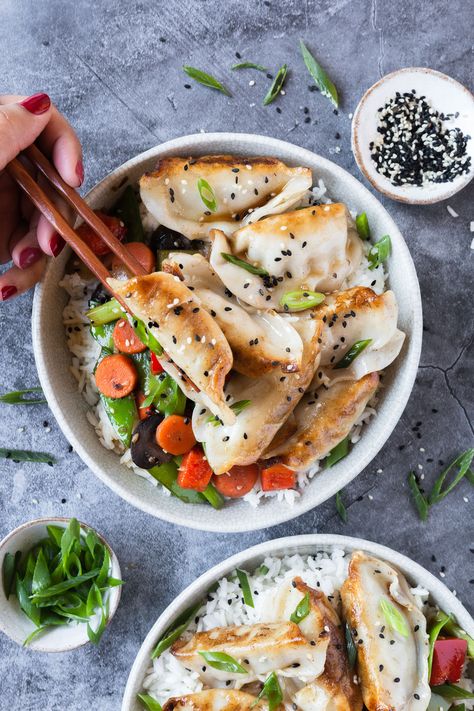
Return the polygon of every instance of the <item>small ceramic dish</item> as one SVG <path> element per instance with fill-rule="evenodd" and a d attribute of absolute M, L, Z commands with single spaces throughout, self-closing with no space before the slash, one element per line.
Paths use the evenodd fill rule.
<path fill-rule="evenodd" d="M 59 426 L 82 460 L 106 485 L 133 505 L 161 519 L 193 528 L 219 532 L 238 532 L 268 527 L 291 519 L 320 504 L 346 485 L 368 465 L 387 440 L 401 416 L 411 392 L 417 371 L 422 342 L 422 315 L 419 285 L 413 262 L 406 244 L 394 221 L 376 198 L 355 178 L 334 163 L 305 149 L 273 138 L 250 134 L 214 133 L 186 136 L 167 142 L 133 158 L 103 179 L 86 197 L 92 209 L 107 208 L 114 204 L 127 182 L 135 184 L 143 173 L 152 170 L 158 160 L 168 156 L 194 156 L 223 153 L 246 155 L 274 156 L 290 165 L 306 166 L 312 169 L 315 182 L 322 178 L 331 198 L 345 203 L 353 210 L 366 212 L 374 235 L 390 234 L 393 249 L 388 262 L 389 279 L 386 286 L 395 293 L 398 304 L 398 327 L 408 335 L 402 351 L 387 371 L 377 407 L 377 416 L 364 427 L 363 436 L 346 457 L 329 469 L 320 470 L 293 506 L 274 497 L 261 504 L 256 516 L 246 501 L 237 498 L 220 510 L 210 510 L 208 505 L 190 505 L 164 493 L 121 463 L 119 455 L 103 447 L 87 416 L 90 407 L 78 390 L 77 383 L 70 370 L 71 360 L 62 313 L 69 297 L 60 284 L 71 252 L 66 248 L 58 258 L 50 261 L 42 283 L 36 287 L 32 317 L 32 333 L 36 364 L 42 388 Z"/>
<path fill-rule="evenodd" d="M 374 188 L 391 199 L 410 204 L 431 204 L 447 199 L 466 186 L 474 176 L 474 96 L 466 87 L 445 74 L 426 68 L 407 68 L 390 73 L 378 81 L 364 94 L 355 111 L 352 123 L 352 149 L 357 163 L 361 171 Z M 408 185 L 396 186 L 386 177 L 377 172 L 374 162 L 371 157 L 370 144 L 377 136 L 378 109 L 399 92 L 403 93 L 415 90 L 418 96 L 425 96 L 428 103 L 440 113 L 451 114 L 456 116 L 446 125 L 459 128 L 464 135 L 472 136 L 467 143 L 467 152 L 471 159 L 470 172 L 457 176 L 452 182 L 432 183 L 421 186 Z"/>
<path fill-rule="evenodd" d="M 23 524 L 7 535 L 0 543 L 0 569 L 7 553 L 15 554 L 17 550 L 24 552 L 29 550 L 40 540 L 48 536 L 47 525 L 66 526 L 70 519 L 60 517 L 36 519 Z M 89 643 L 86 623 L 80 623 L 55 627 L 48 630 L 33 639 L 28 645 L 29 650 L 41 652 L 66 652 Z M 3 584 L 0 584 L 0 630 L 21 646 L 27 637 L 34 631 L 35 627 L 21 609 L 15 596 L 10 596 L 8 600 L 5 595 Z M 121 573 L 118 559 L 108 543 L 100 534 L 89 526 L 80 522 L 81 529 L 94 531 L 100 540 L 108 549 L 111 561 L 110 576 L 116 578 L 121 579 Z M 109 599 L 109 612 L 107 624 L 109 624 L 117 609 L 121 595 L 121 586 L 110 588 Z"/>
<path fill-rule="evenodd" d="M 151 655 L 158 640 L 180 614 L 203 598 L 209 589 L 219 580 L 239 568 L 250 571 L 257 569 L 268 556 L 281 557 L 288 555 L 313 555 L 319 551 L 329 551 L 335 548 L 342 549 L 349 555 L 355 550 L 360 550 L 386 561 L 395 566 L 405 575 L 410 585 L 414 587 L 419 586 L 429 591 L 430 601 L 448 614 L 452 615 L 467 634 L 474 637 L 474 620 L 453 593 L 439 580 L 416 562 L 392 549 L 366 540 L 333 534 L 310 534 L 270 540 L 250 548 L 228 558 L 203 574 L 183 591 L 164 611 L 153 626 L 144 641 L 132 666 L 124 693 L 121 711 L 139 711 L 143 708 L 137 700 L 137 693 L 143 692 L 143 682 L 151 665 Z"/>

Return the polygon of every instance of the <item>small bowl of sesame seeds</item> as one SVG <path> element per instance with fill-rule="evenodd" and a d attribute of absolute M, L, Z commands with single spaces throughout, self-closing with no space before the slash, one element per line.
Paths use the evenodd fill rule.
<path fill-rule="evenodd" d="M 355 111 L 352 124 L 352 149 L 361 172 L 378 191 L 395 200 L 411 204 L 430 204 L 449 198 L 467 185 L 474 176 L 474 96 L 467 88 L 445 74 L 426 68 L 409 68 L 396 71 L 383 77 L 364 94 Z"/>

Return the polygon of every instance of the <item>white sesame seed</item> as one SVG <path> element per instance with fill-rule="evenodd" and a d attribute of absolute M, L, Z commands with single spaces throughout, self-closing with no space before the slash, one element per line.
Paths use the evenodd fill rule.
<path fill-rule="evenodd" d="M 459 216 L 457 212 L 449 205 L 447 205 L 446 208 L 448 212 L 453 218 L 457 218 Z"/>
<path fill-rule="evenodd" d="M 471 250 L 474 250 L 474 237 L 471 242 Z"/>
<path fill-rule="evenodd" d="M 469 498 L 467 496 L 463 496 L 463 500 L 466 504 L 467 503 L 469 502 Z"/>
<path fill-rule="evenodd" d="M 348 114 L 348 118 L 351 119 L 353 118 L 353 114 L 352 112 Z"/>
<path fill-rule="evenodd" d="M 470 224 L 470 232 L 474 232 L 474 221 L 471 221 Z"/>
<path fill-rule="evenodd" d="M 445 572 L 444 574 L 441 570 L 439 574 L 441 578 L 445 578 L 446 577 L 445 574 Z"/>
<path fill-rule="evenodd" d="M 377 470 L 377 474 L 379 474 L 383 473 L 383 468 L 382 470 L 381 468 Z"/>
<path fill-rule="evenodd" d="M 425 452 L 425 448 L 421 447 L 420 446 L 419 451 L 423 453 Z"/>
<path fill-rule="evenodd" d="M 284 91 L 283 88 L 280 92 L 281 95 L 284 96 L 286 95 L 285 89 Z"/>
<path fill-rule="evenodd" d="M 170 178 L 165 178 L 165 181 L 164 182 L 166 186 L 169 185 L 170 180 L 168 179 Z"/>
<path fill-rule="evenodd" d="M 423 466 L 420 464 L 418 464 L 418 468 L 419 470 L 423 470 Z"/>
<path fill-rule="evenodd" d="M 286 231 L 288 229 L 287 226 L 282 226 L 279 228 L 283 231 Z"/>
<path fill-rule="evenodd" d="M 373 496 L 369 494 L 368 497 L 369 500 L 372 501 L 374 497 Z"/>
<path fill-rule="evenodd" d="M 249 86 L 251 87 L 255 86 L 255 82 L 256 84 L 255 80 L 250 80 L 249 82 Z"/>

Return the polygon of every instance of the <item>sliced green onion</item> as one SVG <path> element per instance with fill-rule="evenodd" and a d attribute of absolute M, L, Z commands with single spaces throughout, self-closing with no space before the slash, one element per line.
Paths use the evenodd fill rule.
<path fill-rule="evenodd" d="M 434 649 L 435 643 L 440 633 L 443 628 L 451 618 L 446 614 L 439 611 L 437 615 L 435 623 L 429 633 L 429 645 L 428 668 L 428 680 L 431 676 Z"/>
<path fill-rule="evenodd" d="M 263 101 L 264 106 L 269 104 L 273 102 L 277 97 L 281 91 L 286 78 L 288 69 L 285 63 L 279 70 L 268 91 Z"/>
<path fill-rule="evenodd" d="M 293 612 L 290 616 L 290 621 L 298 624 L 309 615 L 310 611 L 310 595 L 307 591 L 302 600 L 298 604 Z"/>
<path fill-rule="evenodd" d="M 450 464 L 446 467 L 436 480 L 428 500 L 429 504 L 432 505 L 440 502 L 450 493 L 465 476 L 469 469 L 474 457 L 474 448 L 470 448 L 461 454 Z M 454 468 L 458 468 L 458 471 L 450 484 L 443 489 L 443 485 L 449 473 Z"/>
<path fill-rule="evenodd" d="M 321 293 L 307 290 L 301 291 L 293 291 L 285 293 L 280 300 L 280 304 L 284 309 L 286 311 L 299 311 L 314 307 L 322 303 L 325 299 L 325 295 Z"/>
<path fill-rule="evenodd" d="M 347 523 L 348 517 L 347 510 L 342 499 L 342 490 L 337 492 L 335 497 L 336 507 L 337 512 L 339 516 L 343 523 Z"/>
<path fill-rule="evenodd" d="M 261 575 L 265 575 L 269 572 L 269 568 L 266 565 L 262 564 L 259 568 L 257 572 Z"/>
<path fill-rule="evenodd" d="M 365 212 L 362 213 L 357 215 L 355 220 L 358 233 L 359 237 L 363 240 L 370 240 L 370 230 L 367 216 Z"/>
<path fill-rule="evenodd" d="M 256 705 L 264 696 L 268 702 L 268 711 L 274 711 L 282 704 L 283 698 L 283 694 L 276 673 L 272 672 L 266 680 L 257 698 L 251 708 Z"/>
<path fill-rule="evenodd" d="M 43 395 L 41 387 L 35 387 L 33 388 L 10 392 L 0 396 L 0 402 L 13 405 L 32 405 L 43 404 L 47 402 L 44 396 L 40 398 L 36 397 L 28 398 L 22 397 L 25 395 L 29 395 L 35 393 L 40 393 Z"/>
<path fill-rule="evenodd" d="M 376 268 L 386 260 L 390 254 L 391 250 L 391 240 L 389 235 L 384 235 L 378 242 L 373 245 L 368 254 L 369 269 L 373 270 Z"/>
<path fill-rule="evenodd" d="M 355 342 L 338 363 L 337 362 L 333 369 L 340 369 L 349 367 L 354 360 L 362 353 L 364 349 L 372 343 L 372 339 L 366 339 Z"/>
<path fill-rule="evenodd" d="M 66 591 L 78 586 L 82 583 L 94 578 L 99 574 L 100 568 L 96 568 L 83 574 L 63 581 L 33 594 L 31 598 L 33 602 L 36 602 L 59 595 Z"/>
<path fill-rule="evenodd" d="M 410 490 L 412 494 L 413 500 L 418 512 L 419 516 L 422 521 L 426 521 L 428 517 L 429 511 L 429 505 L 425 497 L 420 490 L 416 477 L 415 472 L 411 471 L 408 476 L 408 482 Z"/>
<path fill-rule="evenodd" d="M 200 600 L 200 602 L 188 608 L 181 613 L 171 625 L 167 628 L 157 644 L 151 655 L 151 659 L 156 659 L 178 639 L 187 628 L 196 615 L 203 603 Z"/>
<path fill-rule="evenodd" d="M 310 74 L 323 95 L 330 99 L 330 100 L 337 109 L 339 101 L 337 89 L 325 71 L 312 55 L 301 39 L 300 41 L 300 47 L 304 62 Z"/>
<path fill-rule="evenodd" d="M 16 463 L 19 462 L 47 463 L 51 466 L 56 462 L 55 458 L 51 455 L 47 453 L 28 450 L 11 449 L 0 448 L 0 459 L 10 459 Z"/>
<path fill-rule="evenodd" d="M 345 622 L 344 627 L 345 639 L 348 658 L 350 669 L 354 668 L 357 658 L 357 649 L 354 643 L 352 635 L 348 624 Z"/>
<path fill-rule="evenodd" d="M 230 407 L 236 415 L 240 414 L 251 402 L 251 400 L 241 400 L 233 403 Z M 208 423 L 212 423 L 216 426 L 223 423 L 222 422 L 219 417 L 215 415 L 211 415 L 206 421 Z"/>
<path fill-rule="evenodd" d="M 232 96 L 229 90 L 220 82 L 211 75 L 196 68 L 187 65 L 183 66 L 183 71 L 191 78 L 201 84 L 207 87 L 218 90 L 228 96 Z"/>
<path fill-rule="evenodd" d="M 90 319 L 91 323 L 98 325 L 102 325 L 120 319 L 124 314 L 124 310 L 117 300 L 117 299 L 114 298 L 104 303 L 87 310 L 85 315 Z"/>
<path fill-rule="evenodd" d="M 202 201 L 209 211 L 213 212 L 217 212 L 217 203 L 214 190 L 208 182 L 203 178 L 199 178 L 197 182 L 197 187 Z"/>
<path fill-rule="evenodd" d="M 18 564 L 21 557 L 21 552 L 19 550 L 14 554 L 8 552 L 5 554 L 2 566 L 2 575 L 3 587 L 6 599 L 8 600 L 9 596 L 14 592 L 16 571 L 17 571 Z"/>
<path fill-rule="evenodd" d="M 247 573 L 240 569 L 236 569 L 236 573 L 242 590 L 244 602 L 247 606 L 254 608 L 254 603 L 248 579 Z"/>
<path fill-rule="evenodd" d="M 214 652 L 198 651 L 198 652 L 212 668 L 230 673 L 247 674 L 247 670 L 239 664 L 239 662 L 231 656 L 223 652 Z"/>
<path fill-rule="evenodd" d="M 325 462 L 325 467 L 329 468 L 333 466 L 347 455 L 349 450 L 349 436 L 347 436 L 332 449 L 327 456 Z"/>
<path fill-rule="evenodd" d="M 232 70 L 247 69 L 255 69 L 262 72 L 268 72 L 267 68 L 261 65 L 249 61 L 245 61 L 237 64 L 234 64 L 231 68 Z"/>
<path fill-rule="evenodd" d="M 152 697 L 148 694 L 137 693 L 137 698 L 148 711 L 162 711 L 162 706 Z"/>
<path fill-rule="evenodd" d="M 388 600 L 384 597 L 382 597 L 379 603 L 381 610 L 384 615 L 387 625 L 394 631 L 399 632 L 397 633 L 404 637 L 409 637 L 409 629 L 406 621 L 401 612 Z"/>
<path fill-rule="evenodd" d="M 244 269 L 248 272 L 255 275 L 262 276 L 268 276 L 268 272 L 262 268 L 253 265 L 231 254 L 227 253 L 221 253 L 221 255 L 226 261 Z"/>
<path fill-rule="evenodd" d="M 468 691 L 462 687 L 447 683 L 442 685 L 432 687 L 433 691 L 437 694 L 441 696 L 446 699 L 474 699 L 474 693 Z"/>

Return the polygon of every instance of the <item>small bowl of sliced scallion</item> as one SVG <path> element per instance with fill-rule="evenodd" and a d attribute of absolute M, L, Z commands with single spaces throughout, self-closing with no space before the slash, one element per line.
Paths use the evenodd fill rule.
<path fill-rule="evenodd" d="M 0 545 L 0 561 L 2 572 L 0 591 L 0 630 L 16 642 L 34 651 L 51 652 L 69 651 L 90 641 L 97 644 L 118 606 L 121 594 L 120 566 L 117 557 L 104 539 L 90 527 L 72 518 L 42 518 L 21 525 L 4 538 Z"/>

